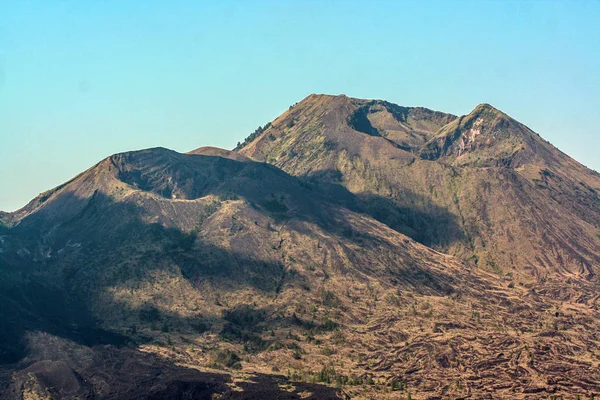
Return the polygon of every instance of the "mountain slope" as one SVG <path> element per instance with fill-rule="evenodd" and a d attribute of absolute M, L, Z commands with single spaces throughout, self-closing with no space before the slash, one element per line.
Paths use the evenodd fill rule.
<path fill-rule="evenodd" d="M 238 153 L 206 146 L 184 154 L 161 148 L 112 155 L 63 185 L 40 195 L 21 210 L 4 216 L 0 240 L 0 335 L 0 398 L 89 398 L 93 399 L 194 398 L 248 399 L 267 398 L 374 398 L 393 399 L 478 398 L 545 399 L 551 396 L 588 396 L 600 392 L 598 288 L 597 175 L 571 160 L 522 125 L 489 106 L 478 107 L 470 116 L 460 117 L 420 108 L 404 108 L 387 102 L 312 95 L 275 120 Z"/>
<path fill-rule="evenodd" d="M 239 151 L 243 155 L 273 164 L 289 173 L 331 188 L 342 186 L 361 199 L 361 207 L 375 218 L 423 243 L 499 273 L 514 274 L 527 281 L 559 275 L 577 279 L 591 279 L 597 275 L 600 264 L 600 176 L 582 166 L 553 147 L 523 125 L 488 105 L 479 106 L 467 116 L 452 119 L 435 133 L 424 135 L 424 142 L 419 148 L 399 146 L 394 142 L 362 125 L 359 130 L 355 120 L 367 112 L 365 120 L 370 120 L 374 102 L 339 96 L 311 95 L 274 121 L 264 133 Z"/>
<path fill-rule="evenodd" d="M 332 359 L 323 352 L 339 348 L 329 379 L 353 379 L 359 383 L 378 376 L 384 386 L 390 382 L 390 371 L 367 373 L 363 366 L 364 358 L 378 357 L 384 350 L 384 342 L 354 362 L 355 350 L 346 346 L 347 340 L 367 343 L 374 334 L 397 334 L 407 339 L 423 331 L 423 321 L 431 317 L 430 306 L 441 312 L 437 322 L 446 325 L 467 298 L 486 311 L 490 305 L 479 302 L 477 294 L 492 287 L 498 291 L 498 303 L 505 297 L 502 281 L 486 274 L 470 270 L 452 258 L 428 249 L 365 215 L 358 214 L 327 199 L 315 188 L 273 167 L 213 148 L 202 148 L 185 155 L 161 148 L 113 155 L 62 186 L 43 194 L 10 217 L 10 228 L 3 237 L 1 260 L 2 316 L 11 323 L 2 326 L 0 353 L 3 362 L 21 361 L 6 393 L 62 396 L 69 392 L 109 399 L 112 392 L 120 398 L 137 395 L 113 381 L 114 371 L 105 365 L 108 351 L 117 359 L 133 358 L 131 377 L 145 373 L 145 357 L 131 349 L 132 343 L 157 356 L 156 362 L 168 387 L 180 372 L 192 380 L 185 390 L 194 392 L 207 385 L 204 377 L 173 370 L 169 363 L 176 362 L 191 367 L 240 367 L 237 357 L 242 355 L 243 369 L 249 372 L 272 373 L 272 365 L 287 365 L 296 374 L 317 374 Z M 380 322 L 396 320 L 398 310 L 409 313 L 418 305 L 428 308 L 408 325 L 384 328 Z M 67 388 L 47 376 L 76 377 Z M 208 390 L 220 393 L 226 390 L 213 380 Z M 76 360 L 82 354 L 97 360 L 83 365 Z M 105 378 L 83 383 L 99 373 Z M 367 329 L 363 321 L 373 318 L 372 327 Z M 106 346 L 119 346 L 123 350 L 106 350 Z M 85 346 L 102 346 L 90 353 Z M 304 344 L 300 336 L 313 338 Z"/>
<path fill-rule="evenodd" d="M 535 133 L 500 111 L 487 104 L 480 104 L 471 113 L 456 120 L 446 125 L 428 142 L 420 150 L 420 156 L 427 159 L 440 160 L 446 163 L 458 166 L 473 165 L 483 167 L 495 167 L 505 165 L 510 167 L 517 168 L 525 164 L 539 163 L 543 164 L 547 161 L 558 162 L 549 147 L 540 141 Z"/>

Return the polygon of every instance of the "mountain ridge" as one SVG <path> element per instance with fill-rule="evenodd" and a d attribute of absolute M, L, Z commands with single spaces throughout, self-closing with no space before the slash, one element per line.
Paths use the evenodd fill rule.
<path fill-rule="evenodd" d="M 530 243 L 516 254 L 509 244 L 511 236 L 533 238 L 529 227 L 515 225 L 516 234 L 511 232 L 503 250 L 488 250 L 484 242 L 494 242 L 491 231 L 480 238 L 469 238 L 469 231 L 490 231 L 478 219 L 488 213 L 484 208 L 496 203 L 495 218 L 510 224 L 499 202 L 492 198 L 485 201 L 459 198 L 473 189 L 483 195 L 489 191 L 489 183 L 482 179 L 486 175 L 498 188 L 511 180 L 512 200 L 503 193 L 496 194 L 508 204 L 518 199 L 513 207 L 526 209 L 532 207 L 519 199 L 540 197 L 534 201 L 547 209 L 542 212 L 553 216 L 557 207 L 564 209 L 559 213 L 575 217 L 560 221 L 565 228 L 575 224 L 569 240 L 563 233 L 549 226 L 538 229 L 556 231 L 558 243 L 569 243 L 565 248 L 570 257 L 581 257 L 572 249 L 580 247 L 575 241 L 581 231 L 587 231 L 587 248 L 596 249 L 583 264 L 598 265 L 598 240 L 593 231 L 600 227 L 598 195 L 600 188 L 598 176 L 547 143 L 525 126 L 492 107 L 484 104 L 476 107 L 468 116 L 455 118 L 432 135 L 432 139 L 424 142 L 423 147 L 414 150 L 401 148 L 380 135 L 365 134 L 352 128 L 348 120 L 368 102 L 345 97 L 326 97 L 310 96 L 274 121 L 264 133 L 239 151 L 246 156 L 273 164 L 296 176 L 308 177 L 319 171 L 333 171 L 324 176 L 339 175 L 338 182 L 354 193 L 377 194 L 396 202 L 380 210 L 372 210 L 371 215 L 380 214 L 383 222 L 409 235 L 414 230 L 438 229 L 430 222 L 402 222 L 404 211 L 413 208 L 416 199 L 428 213 L 433 205 L 449 209 L 461 221 L 464 240 L 457 246 L 443 245 L 439 248 L 466 259 L 481 260 L 491 268 L 507 269 L 518 256 L 522 269 L 541 264 L 543 270 L 562 269 L 563 258 L 557 255 L 553 260 L 543 261 L 544 257 L 535 259 L 525 256 L 529 248 L 552 248 L 555 244 Z M 435 246 L 440 240 L 433 233 L 430 237 L 418 239 Z M 477 121 L 484 127 L 473 132 L 469 124 Z M 456 178 L 461 177 L 463 187 L 456 186 Z M 469 218 L 463 214 L 471 208 L 474 212 Z M 441 236 L 453 236 L 447 229 Z M 315 106 L 320 112 L 315 119 Z M 303 117 L 294 117 L 294 110 Z M 433 153 L 422 152 L 433 148 Z M 574 269 L 580 261 L 574 261 Z"/>
<path fill-rule="evenodd" d="M 158 148 L 113 154 L 62 185 L 39 195 L 21 210 L 3 216 L 7 223 L 0 233 L 0 314 L 7 323 L 0 325 L 0 399 L 83 397 L 99 399 L 182 398 L 257 399 L 267 395 L 276 398 L 384 398 L 535 398 L 599 394 L 598 358 L 600 238 L 600 179 L 544 141 L 525 126 L 485 103 L 462 117 L 418 107 L 403 107 L 381 100 L 363 100 L 343 96 L 311 95 L 253 134 L 236 152 L 207 146 L 184 153 Z M 510 159 L 512 149 L 524 153 Z M 471 139 L 474 126 L 482 132 Z"/>

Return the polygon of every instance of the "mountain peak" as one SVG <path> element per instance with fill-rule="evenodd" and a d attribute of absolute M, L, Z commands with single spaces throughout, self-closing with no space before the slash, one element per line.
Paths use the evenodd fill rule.
<path fill-rule="evenodd" d="M 493 120 L 494 119 L 504 119 L 512 121 L 518 123 L 518 122 L 505 113 L 491 105 L 487 103 L 481 103 L 476 106 L 466 117 L 468 118 L 479 117 L 485 118 Z"/>
<path fill-rule="evenodd" d="M 445 126 L 427 143 L 420 150 L 421 157 L 427 159 L 442 159 L 446 162 L 456 165 L 466 165 L 489 166 L 510 165 L 514 167 L 518 164 L 540 161 L 550 156 L 550 152 L 544 143 L 532 130 L 486 102 L 478 105 L 468 114 L 460 117 Z"/>
<path fill-rule="evenodd" d="M 348 95 L 342 94 L 334 94 L 316 93 L 312 93 L 294 105 L 297 105 L 311 103 L 317 101 L 329 101 L 337 99 L 349 99 Z"/>
<path fill-rule="evenodd" d="M 265 156 L 268 152 L 272 159 L 278 159 L 285 163 L 291 154 L 305 154 L 325 141 L 331 148 L 344 149 L 350 154 L 359 154 L 369 141 L 377 147 L 380 154 L 393 154 L 408 162 L 414 159 L 413 154 L 442 127 L 457 118 L 453 115 L 420 107 L 404 107 L 382 100 L 359 99 L 342 94 L 337 95 L 325 94 L 311 94 L 293 106 L 269 124 L 259 128 L 235 148 L 243 154 L 256 160 L 267 161 Z"/>
<path fill-rule="evenodd" d="M 481 103 L 477 105 L 472 112 L 479 111 L 485 111 L 498 112 L 502 112 L 496 108 L 488 103 Z"/>
<path fill-rule="evenodd" d="M 325 143 L 330 150 L 345 151 L 350 155 L 359 154 L 368 148 L 373 149 L 381 156 L 397 158 L 410 163 L 416 155 L 428 160 L 436 160 L 456 166 L 471 165 L 481 167 L 511 166 L 516 168 L 526 164 L 533 164 L 542 167 L 559 163 L 560 153 L 529 128 L 489 103 L 478 104 L 471 112 L 461 117 L 421 107 L 404 107 L 387 101 L 353 98 L 345 95 L 319 94 L 313 93 L 291 107 L 271 123 L 261 127 L 237 146 L 235 150 L 252 159 L 274 163 L 280 167 L 288 163 L 297 164 L 308 168 L 296 155 L 310 155 Z"/>

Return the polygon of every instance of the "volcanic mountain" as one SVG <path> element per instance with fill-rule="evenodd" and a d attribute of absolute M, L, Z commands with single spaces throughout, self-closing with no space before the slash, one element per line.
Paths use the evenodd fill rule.
<path fill-rule="evenodd" d="M 470 114 L 460 117 L 420 108 L 404 108 L 385 102 L 354 99 L 343 96 L 311 95 L 278 118 L 258 137 L 238 151 L 253 159 L 270 163 L 291 174 L 330 188 L 342 187 L 355 194 L 364 210 L 376 219 L 424 244 L 500 274 L 511 274 L 526 282 L 546 279 L 595 279 L 600 265 L 600 175 L 568 157 L 525 126 L 487 104 L 478 105 Z"/>
<path fill-rule="evenodd" d="M 597 277 L 600 264 L 600 177 L 551 146 L 531 130 L 487 104 L 462 117 L 429 110 L 339 96 L 312 95 L 251 136 L 233 152 L 206 146 L 185 154 L 158 148 L 112 155 L 64 184 L 40 195 L 19 211 L 0 214 L 0 398 L 176 399 L 349 398 L 547 398 L 551 395 L 587 396 L 600 392 Z"/>

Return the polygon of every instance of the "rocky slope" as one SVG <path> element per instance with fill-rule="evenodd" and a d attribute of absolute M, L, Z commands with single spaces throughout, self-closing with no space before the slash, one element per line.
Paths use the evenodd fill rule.
<path fill-rule="evenodd" d="M 241 149 L 240 153 L 257 160 L 268 162 L 306 180 L 314 180 L 334 191 L 336 187 L 344 187 L 362 200 L 362 206 L 370 215 L 420 242 L 501 274 L 509 274 L 528 282 L 560 276 L 573 279 L 595 279 L 600 263 L 600 175 L 582 166 L 546 142 L 528 128 L 489 105 L 480 105 L 467 116 L 458 117 L 422 109 L 403 108 L 384 102 L 354 99 L 343 96 L 311 95 L 274 121 L 264 133 Z M 414 128 L 405 128 L 415 139 L 398 142 L 396 132 L 408 124 Z M 403 114 L 393 109 L 407 110 Z"/>
<path fill-rule="evenodd" d="M 527 128 L 485 104 L 464 117 L 383 102 L 313 95 L 286 112 L 237 152 L 205 147 L 183 154 L 160 148 L 112 155 L 58 188 L 41 194 L 20 211 L 2 216 L 0 247 L 0 398 L 176 399 L 347 398 L 415 399 L 462 398 L 541 398 L 600 394 L 597 281 L 598 255 L 598 177 L 542 140 Z"/>

